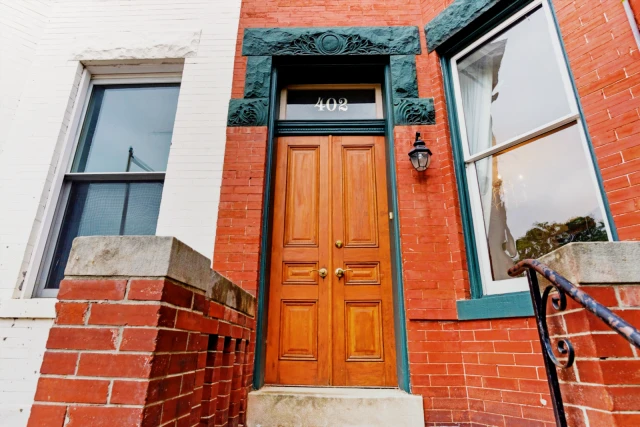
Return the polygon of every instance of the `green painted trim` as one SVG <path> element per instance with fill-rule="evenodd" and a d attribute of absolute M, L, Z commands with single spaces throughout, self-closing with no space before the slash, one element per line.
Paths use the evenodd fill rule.
<path fill-rule="evenodd" d="M 247 58 L 247 61 L 245 77 L 244 98 L 269 98 L 270 86 L 272 63 L 272 57 L 268 56 L 253 56 Z"/>
<path fill-rule="evenodd" d="M 529 292 L 518 292 L 514 293 L 486 296 L 481 298 L 468 300 L 461 300 L 457 301 L 458 320 L 487 319 L 492 319 L 516 317 L 526 317 L 533 316 L 533 306 Z"/>
<path fill-rule="evenodd" d="M 252 99 L 231 99 L 229 104 L 227 124 L 228 127 L 257 126 L 266 126 L 269 113 L 269 102 L 268 98 L 256 98 Z"/>
<path fill-rule="evenodd" d="M 399 219 L 399 211 L 394 143 L 394 110 L 392 100 L 392 83 L 390 66 L 385 66 L 384 73 L 384 105 L 386 116 L 386 125 L 385 129 L 386 137 L 387 184 L 388 192 L 388 203 L 389 211 L 395 213 L 395 219 L 389 221 L 390 240 L 394 313 L 394 328 L 396 345 L 397 369 L 398 382 L 401 389 L 409 393 L 411 392 L 408 350 L 408 342 L 403 279 Z"/>
<path fill-rule="evenodd" d="M 307 121 L 279 120 L 275 122 L 276 130 L 276 134 L 284 136 L 305 135 L 384 135 L 385 131 L 385 120 L 335 121 Z"/>
<path fill-rule="evenodd" d="M 268 302 L 268 274 L 270 239 L 271 203 L 273 197 L 272 184 L 274 169 L 273 165 L 276 133 L 277 95 L 277 68 L 272 68 L 271 89 L 269 104 L 269 128 L 265 176 L 265 196 L 263 200 L 262 233 L 260 255 L 260 268 L 258 290 L 258 304 L 253 385 L 254 389 L 259 389 L 264 386 L 264 376 L 266 360 L 266 333 Z M 410 385 L 408 347 L 401 261 L 399 224 L 397 219 L 390 223 L 390 231 L 394 301 L 394 324 L 396 343 L 397 371 L 399 387 L 405 391 L 410 392 Z M 393 212 L 398 212 L 398 207 L 393 132 L 393 109 L 391 99 L 391 83 L 389 65 L 385 69 L 384 102 L 386 117 L 383 123 L 383 131 L 386 136 L 388 195 L 389 209 Z M 309 134 L 318 130 L 318 122 L 310 122 L 308 128 Z M 381 121 L 364 122 L 360 123 L 377 123 Z"/>
<path fill-rule="evenodd" d="M 507 18 L 531 2 L 533 0 L 456 0 L 453 4 L 425 26 L 425 35 L 427 39 L 428 52 L 437 50 L 441 57 L 450 57 L 500 24 Z M 439 27 L 437 31 L 444 34 L 447 23 L 440 20 L 453 19 L 459 19 L 449 17 L 447 10 L 455 5 L 459 7 L 467 4 L 478 12 L 473 15 L 473 19 L 466 19 L 466 26 L 456 26 L 455 31 L 451 31 L 444 36 L 440 36 L 436 33 L 435 26 Z M 486 4 L 486 8 L 482 8 L 482 4 Z M 455 26 L 452 21 L 451 26 Z M 442 14 L 447 12 L 446 16 Z"/>
<path fill-rule="evenodd" d="M 258 292 L 257 311 L 256 338 L 253 381 L 253 389 L 260 389 L 264 384 L 264 380 L 266 360 L 266 334 L 268 303 L 270 254 L 271 240 L 270 228 L 272 211 L 271 209 L 273 196 L 272 184 L 274 171 L 275 146 L 274 142 L 275 120 L 277 112 L 277 98 L 278 94 L 277 87 L 277 69 L 272 67 L 270 85 L 270 98 L 268 119 L 269 123 L 268 130 L 265 171 L 264 195 L 262 209 L 262 219 L 261 224 L 262 232 L 260 247 Z"/>
<path fill-rule="evenodd" d="M 392 83 L 392 87 L 393 99 L 404 98 L 419 98 L 418 90 L 417 75 L 416 60 L 415 55 L 392 55 L 390 58 L 390 64 Z"/>
<path fill-rule="evenodd" d="M 461 32 L 467 29 L 471 23 L 500 3 L 504 4 L 507 1 L 495 0 L 456 0 L 428 23 L 425 27 L 425 33 L 427 40 L 427 44 L 428 52 L 431 52 L 439 47 Z"/>
<path fill-rule="evenodd" d="M 455 96 L 452 81 L 451 69 L 448 57 L 443 56 L 440 60 L 443 75 L 445 99 L 450 131 L 451 142 L 454 161 L 454 169 L 456 177 L 457 189 L 461 213 L 461 217 L 470 285 L 471 298 L 480 298 L 483 293 L 483 289 L 474 230 L 472 220 L 472 216 L 470 200 L 467 190 L 467 183 L 466 170 L 464 164 L 464 156 L 462 150 L 462 145 L 457 112 L 455 104 Z"/>
<path fill-rule="evenodd" d="M 301 55 L 398 55 L 421 54 L 418 26 L 390 26 L 388 27 L 300 27 L 278 28 L 249 28 L 244 30 L 242 56 L 278 56 Z"/>
<path fill-rule="evenodd" d="M 395 123 L 397 125 L 434 125 L 436 121 L 436 116 L 433 98 L 402 98 L 400 99 L 393 99 L 393 104 Z"/>
<path fill-rule="evenodd" d="M 604 185 L 602 176 L 591 137 L 586 123 L 586 119 L 577 87 L 575 83 L 575 79 L 571 67 L 558 21 L 553 4 L 550 1 L 549 4 L 554 24 L 561 47 L 565 65 L 569 75 L 572 89 L 579 112 L 581 118 L 581 122 L 596 175 L 597 180 L 600 193 L 602 198 L 606 216 L 611 230 L 611 238 L 617 242 L 619 238 Z"/>

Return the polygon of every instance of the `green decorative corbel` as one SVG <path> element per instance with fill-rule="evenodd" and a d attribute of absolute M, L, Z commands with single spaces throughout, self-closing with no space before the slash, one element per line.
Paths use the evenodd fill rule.
<path fill-rule="evenodd" d="M 435 125 L 435 111 L 433 98 L 403 98 L 401 99 L 394 99 L 394 120 L 396 125 Z"/>
<path fill-rule="evenodd" d="M 255 98 L 253 99 L 231 99 L 229 105 L 227 126 L 231 127 L 252 126 L 267 126 L 268 110 L 268 98 Z"/>

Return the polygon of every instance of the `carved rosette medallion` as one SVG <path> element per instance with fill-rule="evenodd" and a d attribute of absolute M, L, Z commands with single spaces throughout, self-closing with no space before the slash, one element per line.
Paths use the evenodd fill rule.
<path fill-rule="evenodd" d="M 333 55 L 340 54 L 344 47 L 345 43 L 344 38 L 333 33 L 329 32 L 319 36 L 316 42 L 319 53 L 325 55 Z"/>

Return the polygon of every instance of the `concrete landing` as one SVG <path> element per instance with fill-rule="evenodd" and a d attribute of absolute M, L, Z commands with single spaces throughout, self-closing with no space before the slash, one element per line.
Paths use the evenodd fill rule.
<path fill-rule="evenodd" d="M 390 427 L 394 426 L 411 427 L 424 427 L 423 401 L 421 396 L 411 395 L 397 389 L 330 388 L 284 387 L 264 387 L 257 391 L 250 392 L 248 396 L 247 427 Z"/>

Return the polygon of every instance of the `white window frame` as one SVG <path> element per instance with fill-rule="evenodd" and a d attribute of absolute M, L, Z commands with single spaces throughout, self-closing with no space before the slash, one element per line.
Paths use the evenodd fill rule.
<path fill-rule="evenodd" d="M 53 298 L 57 296 L 58 289 L 45 289 L 46 278 L 48 273 L 65 212 L 65 206 L 69 195 L 70 185 L 65 184 L 65 176 L 74 175 L 71 170 L 79 141 L 80 135 L 94 87 L 111 85 L 138 84 L 182 83 L 182 73 L 168 72 L 162 73 L 93 75 L 85 68 L 81 76 L 76 97 L 73 106 L 70 123 L 67 129 L 63 144 L 62 151 L 59 157 L 51 186 L 50 195 L 45 207 L 41 225 L 29 263 L 21 291 L 20 298 Z M 127 172 L 126 180 L 144 179 L 153 176 L 163 175 L 167 172 Z M 121 173 L 103 173 L 97 174 L 83 173 L 77 174 L 90 178 L 100 175 L 125 175 Z"/>
<path fill-rule="evenodd" d="M 537 137 L 559 129 L 568 124 L 574 124 L 578 126 L 584 154 L 587 164 L 591 165 L 590 174 L 596 194 L 608 237 L 612 241 L 612 234 L 595 169 L 595 165 L 588 147 L 589 143 L 585 134 L 585 129 L 575 97 L 567 63 L 564 57 L 562 47 L 555 27 L 553 15 L 547 0 L 537 0 L 528 5 L 458 53 L 450 59 L 451 71 L 455 97 L 455 106 L 458 118 L 457 126 L 459 127 L 467 181 L 467 190 L 471 208 L 473 227 L 484 295 L 491 295 L 527 291 L 529 287 L 526 277 L 503 280 L 493 280 L 479 187 L 476 171 L 475 162 L 481 159 L 518 145 Z M 524 16 L 539 8 L 543 9 L 552 41 L 555 55 L 564 85 L 566 97 L 569 102 L 570 113 L 523 134 L 519 135 L 474 155 L 470 153 L 462 102 L 462 96 L 457 65 L 457 61 L 490 39 L 510 27 Z"/>

